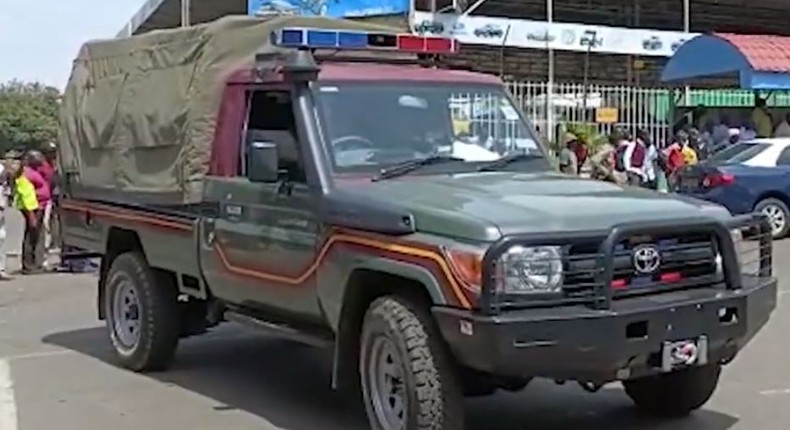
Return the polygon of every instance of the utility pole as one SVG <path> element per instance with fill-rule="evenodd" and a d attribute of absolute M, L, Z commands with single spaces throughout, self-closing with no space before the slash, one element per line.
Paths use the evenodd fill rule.
<path fill-rule="evenodd" d="M 553 98 L 554 94 L 555 76 L 555 69 L 554 50 L 549 43 L 547 47 L 548 57 L 548 70 L 546 98 L 546 128 L 547 126 L 546 135 L 550 143 L 555 143 L 556 136 L 555 129 L 555 120 Z M 553 24 L 554 19 L 553 6 L 553 0 L 546 0 L 547 22 L 547 34 L 550 34 Z"/>
<path fill-rule="evenodd" d="M 189 27 L 191 24 L 191 0 L 181 0 L 181 27 Z"/>

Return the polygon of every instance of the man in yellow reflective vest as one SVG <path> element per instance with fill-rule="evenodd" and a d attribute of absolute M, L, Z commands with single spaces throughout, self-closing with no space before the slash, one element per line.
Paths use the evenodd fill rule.
<path fill-rule="evenodd" d="M 19 163 L 15 163 L 12 169 L 12 173 L 14 180 L 14 186 L 13 201 L 14 207 L 22 213 L 25 223 L 22 256 L 22 272 L 26 274 L 32 273 L 38 269 L 36 259 L 36 249 L 40 242 L 41 226 L 41 210 L 36 194 L 36 190 L 34 184 L 28 179 L 24 173 L 24 167 Z"/>

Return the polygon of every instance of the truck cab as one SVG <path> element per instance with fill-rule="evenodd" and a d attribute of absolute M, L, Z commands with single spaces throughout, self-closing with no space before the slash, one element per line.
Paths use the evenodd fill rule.
<path fill-rule="evenodd" d="M 333 386 L 360 389 L 372 429 L 463 429 L 462 396 L 522 389 L 534 377 L 577 381 L 590 392 L 619 380 L 641 410 L 665 416 L 686 414 L 703 405 L 714 392 L 721 370 L 767 321 L 776 304 L 776 281 L 771 274 L 771 239 L 765 218 L 758 216 L 733 217 L 722 207 L 701 201 L 564 175 L 555 170 L 540 139 L 497 77 L 439 67 L 435 55 L 452 55 L 458 42 L 435 37 L 287 26 L 272 32 L 273 49 L 257 55 L 254 68 L 234 71 L 224 83 L 201 206 L 135 205 L 115 201 L 72 197 L 63 204 L 67 243 L 103 254 L 98 293 L 99 310 L 121 363 L 137 372 L 169 366 L 180 337 L 200 333 L 227 319 L 334 351 Z"/>

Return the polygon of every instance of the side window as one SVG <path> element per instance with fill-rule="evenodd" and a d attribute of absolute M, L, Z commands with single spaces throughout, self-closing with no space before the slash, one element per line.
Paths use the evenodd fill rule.
<path fill-rule="evenodd" d="M 777 166 L 790 166 L 790 147 L 786 147 L 788 148 L 783 149 L 777 159 Z"/>
<path fill-rule="evenodd" d="M 277 148 L 279 163 L 279 168 L 286 171 L 290 180 L 294 182 L 305 183 L 306 177 L 302 155 L 298 143 L 291 96 L 290 91 L 279 90 L 275 91 L 255 91 L 250 94 L 248 109 L 248 118 L 246 135 L 244 141 L 244 148 L 245 156 L 242 164 L 244 170 L 242 174 L 246 176 L 247 169 L 246 158 L 246 151 L 250 144 L 256 141 L 265 141 L 274 143 Z"/>

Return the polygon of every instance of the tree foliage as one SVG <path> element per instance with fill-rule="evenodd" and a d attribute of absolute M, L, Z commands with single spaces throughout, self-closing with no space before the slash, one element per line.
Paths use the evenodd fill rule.
<path fill-rule="evenodd" d="M 15 80 L 4 84 L 0 84 L 0 151 L 4 152 L 10 149 L 25 149 L 38 148 L 50 141 L 54 141 L 57 136 L 59 103 L 61 95 L 59 89 L 34 82 L 24 82 Z"/>

